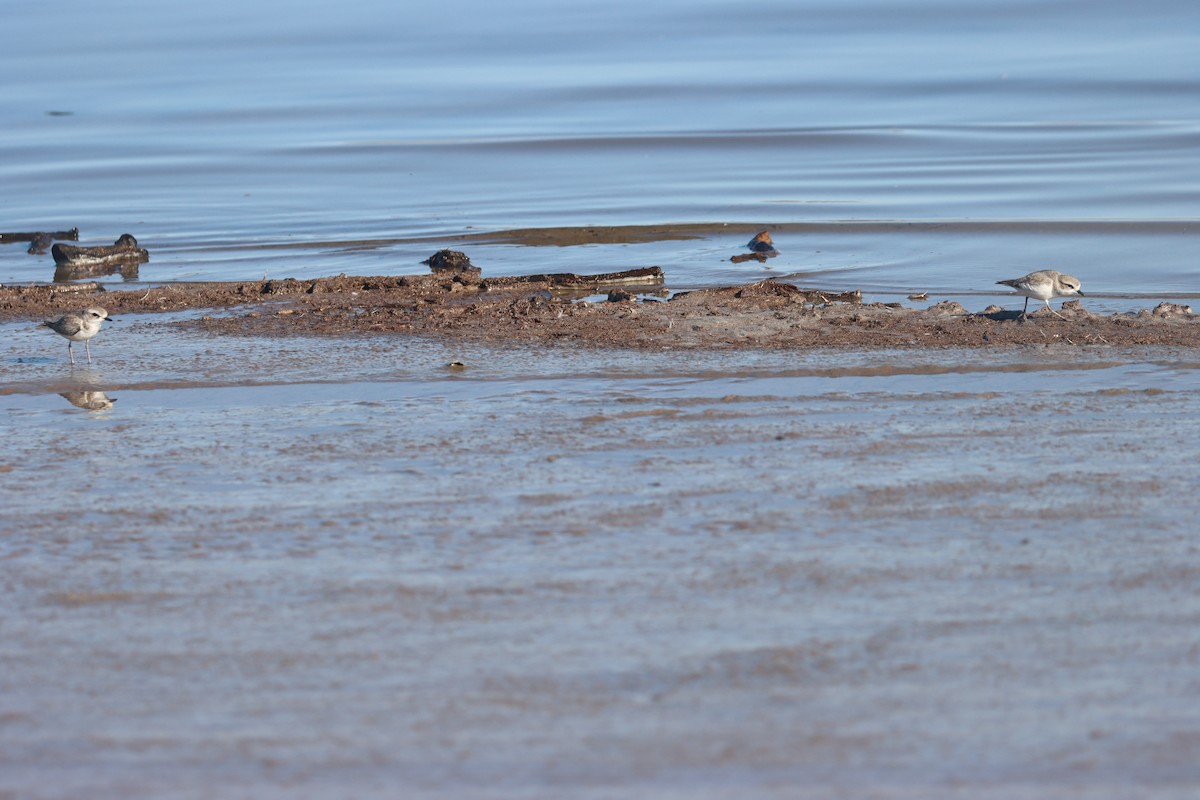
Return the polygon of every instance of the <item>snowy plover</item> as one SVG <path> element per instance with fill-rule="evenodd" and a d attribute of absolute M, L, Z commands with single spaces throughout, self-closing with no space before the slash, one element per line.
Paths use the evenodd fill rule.
<path fill-rule="evenodd" d="M 71 345 L 75 341 L 84 341 L 89 364 L 91 361 L 89 340 L 100 332 L 102 321 L 108 319 L 108 313 L 104 308 L 92 307 L 77 313 L 66 314 L 55 320 L 45 320 L 43 325 L 68 339 L 68 352 L 71 364 L 75 364 Z"/>
<path fill-rule="evenodd" d="M 1083 296 L 1080 279 L 1052 270 L 1043 270 L 1033 272 L 1021 278 L 997 281 L 997 284 L 1010 286 L 1026 298 L 1022 317 L 1026 317 L 1029 299 L 1043 300 L 1047 309 L 1057 316 L 1066 319 L 1051 308 L 1049 302 L 1051 298 L 1073 295 Z"/>

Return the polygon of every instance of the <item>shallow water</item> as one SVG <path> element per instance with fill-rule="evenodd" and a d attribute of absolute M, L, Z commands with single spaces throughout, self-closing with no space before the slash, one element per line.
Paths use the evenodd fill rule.
<path fill-rule="evenodd" d="M 0 184 L 7 230 L 79 227 L 90 245 L 131 232 L 153 253 L 141 282 L 410 272 L 440 246 L 462 246 L 488 274 L 661 265 L 678 288 L 759 277 L 762 267 L 728 262 L 755 231 L 774 228 L 782 255 L 770 264 L 776 274 L 802 273 L 834 288 L 949 293 L 996 291 L 994 281 L 1048 266 L 1078 275 L 1097 294 L 1195 294 L 1199 140 L 1200 10 L 1185 2 L 1054 4 L 878 2 L 614 2 L 582 7 L 523 0 L 499 10 L 468 2 L 399 5 L 365 0 L 333 6 L 218 3 L 187 9 L 136 0 L 104 8 L 76 2 L 31 3 L 6 11 L 6 28 L 20 31 L 0 53 L 0 70 L 14 78 L 0 86 Z M 0 246 L 0 282 L 48 281 L 51 259 Z M 572 246 L 541 247 L 460 237 L 549 228 L 573 230 Z M 635 226 L 644 232 L 636 241 L 588 244 L 593 227 Z M 671 236 L 678 224 L 695 224 L 695 239 Z M 868 231 L 852 223 L 867 220 L 902 224 Z"/>
<path fill-rule="evenodd" d="M 802 791 L 880 797 L 1187 797 L 1198 788 L 1194 694 L 1197 550 L 1194 545 L 1197 352 L 1060 348 L 983 352 L 644 353 L 489 347 L 386 337 L 260 341 L 162 328 L 133 325 L 104 332 L 90 367 L 21 356 L 34 332 L 7 324 L 2 362 L 11 380 L 0 398 L 0 564 L 4 564 L 0 788 L 18 796 L 163 797 L 394 797 L 786 797 Z M 87 412 L 58 394 L 103 389 L 112 407 Z"/>

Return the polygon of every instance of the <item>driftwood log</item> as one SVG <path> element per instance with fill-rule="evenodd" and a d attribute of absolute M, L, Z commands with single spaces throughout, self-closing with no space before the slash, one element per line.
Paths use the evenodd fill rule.
<path fill-rule="evenodd" d="M 76 227 L 68 231 L 46 232 L 20 232 L 0 233 L 0 244 L 18 242 L 31 242 L 27 252 L 31 254 L 44 254 L 51 246 L 54 240 L 78 240 L 78 228 Z"/>
<path fill-rule="evenodd" d="M 69 231 L 47 232 L 0 232 L 0 244 L 19 242 L 31 242 L 46 237 L 56 240 L 78 240 L 78 228 L 73 228 Z"/>
<path fill-rule="evenodd" d="M 65 244 L 55 244 L 52 248 L 52 255 L 57 266 L 94 266 L 108 262 L 121 261 L 145 262 L 149 260 L 148 250 L 139 247 L 135 238 L 129 234 L 122 234 L 112 246 L 83 247 Z"/>
<path fill-rule="evenodd" d="M 506 289 L 532 284 L 547 284 L 552 288 L 579 290 L 609 290 L 628 286 L 655 287 L 664 285 L 665 277 L 663 270 L 658 265 L 615 272 L 583 275 L 571 273 L 559 273 L 496 277 L 484 279 L 481 284 L 485 290 Z"/>

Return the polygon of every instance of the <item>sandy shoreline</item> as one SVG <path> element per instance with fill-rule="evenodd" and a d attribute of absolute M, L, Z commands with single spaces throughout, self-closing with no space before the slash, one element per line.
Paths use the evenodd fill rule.
<path fill-rule="evenodd" d="M 856 293 L 811 290 L 774 280 L 678 293 L 666 299 L 652 296 L 643 285 L 615 291 L 599 302 L 578 299 L 587 292 L 586 283 L 567 290 L 550 282 L 442 274 L 380 277 L 342 276 L 321 279 L 177 284 L 130 291 L 108 291 L 99 285 L 0 287 L 0 321 L 36 320 L 89 305 L 103 305 L 111 314 L 173 312 L 190 309 L 238 309 L 233 313 L 178 324 L 197 325 L 209 331 L 273 337 L 362 333 L 428 334 L 484 342 L 565 340 L 598 347 L 665 348 L 849 347 L 853 348 L 994 347 L 1046 344 L 1136 346 L 1200 346 L 1200 318 L 1186 306 L 1167 303 L 1136 313 L 1095 314 L 1080 301 L 1066 301 L 1058 318 L 1042 309 L 1021 320 L 1019 312 L 992 306 L 975 313 L 952 301 L 917 309 L 897 303 L 854 303 Z"/>

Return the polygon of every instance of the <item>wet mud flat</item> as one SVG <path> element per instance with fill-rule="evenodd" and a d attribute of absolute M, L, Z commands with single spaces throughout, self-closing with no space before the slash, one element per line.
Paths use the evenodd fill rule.
<path fill-rule="evenodd" d="M 103 291 L 99 285 L 0 287 L 0 319 L 36 318 L 92 304 L 104 306 L 113 314 L 207 308 L 236 309 L 191 323 L 212 331 L 261 336 L 335 335 L 366 332 L 432 334 L 494 343 L 563 340 L 587 345 L 641 348 L 826 347 L 987 347 L 1054 343 L 1083 344 L 1200 346 L 1200 318 L 1187 306 L 1168 303 L 1136 313 L 1094 314 L 1079 300 L 1064 303 L 1059 316 L 1043 308 L 1027 316 L 995 306 L 972 313 L 956 302 L 943 302 L 921 309 L 894 303 L 862 303 L 859 292 L 807 289 L 775 280 L 672 294 L 637 285 L 590 295 L 586 279 L 568 283 L 542 278 L 478 278 L 455 275 L 417 275 L 393 277 L 343 276 L 311 280 L 287 279 L 237 283 L 174 284 L 135 291 Z"/>
<path fill-rule="evenodd" d="M 870 315 L 906 317 L 905 337 L 943 324 L 922 311 L 867 306 L 756 284 L 666 298 L 583 302 L 548 285 L 449 289 L 443 276 L 262 282 L 78 295 L 39 288 L 4 295 L 0 393 L 0 796 L 43 797 L 785 798 L 1192 798 L 1200 786 L 1197 624 L 1196 441 L 1200 439 L 1200 350 L 1191 345 L 1080 343 L 1083 320 L 949 317 L 949 331 L 1014 330 L 1040 346 L 918 346 L 895 336 L 792 347 L 816 331 L 879 335 Z M 97 336 L 93 366 L 70 368 L 59 340 L 30 321 L 95 302 L 126 318 Z M 1190 331 L 1190 318 L 1146 315 L 1092 329 Z M 104 391 L 112 403 L 77 403 L 81 390 Z"/>
<path fill-rule="evenodd" d="M 829 796 L 893 798 L 1187 798 L 1200 786 L 1196 702 L 1199 549 L 1196 544 L 1195 442 L 1200 433 L 1196 359 L 1068 347 L 1004 353 L 984 368 L 973 351 L 826 355 L 701 353 L 681 372 L 676 353 L 458 346 L 466 370 L 446 371 L 443 345 L 398 336 L 300 337 L 277 349 L 192 328 L 177 335 L 181 363 L 234 344 L 243 379 L 176 388 L 141 381 L 135 356 L 109 355 L 90 376 L 118 401 L 101 411 L 83 410 L 53 393 L 0 394 L 0 609 L 5 645 L 0 652 L 0 788 L 16 797 L 142 797 L 693 798 Z M 308 381 L 252 384 L 247 377 L 307 362 Z M 390 377 L 343 382 L 339 362 L 392 371 Z M 111 343 L 129 351 L 144 330 L 129 329 Z"/>

